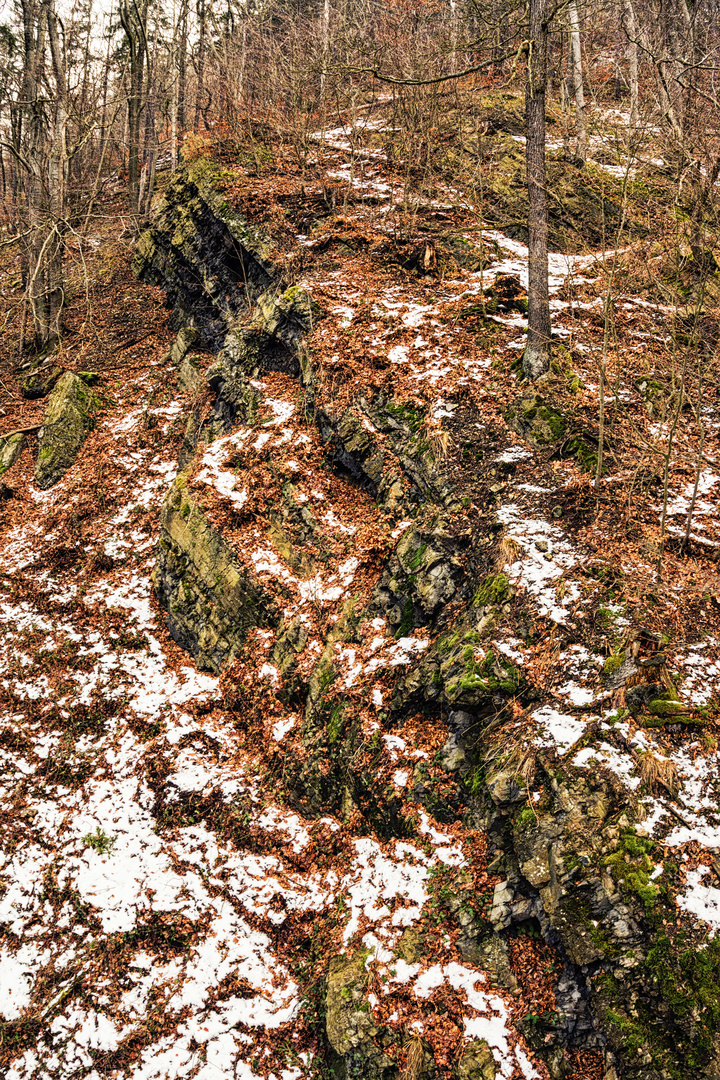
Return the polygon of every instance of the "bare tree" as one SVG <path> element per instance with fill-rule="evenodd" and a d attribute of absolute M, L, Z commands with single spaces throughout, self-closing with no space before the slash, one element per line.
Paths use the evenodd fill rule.
<path fill-rule="evenodd" d="M 526 82 L 526 159 L 527 165 L 529 254 L 528 259 L 528 333 L 527 344 L 523 357 L 523 369 L 528 377 L 535 380 L 548 371 L 550 362 L 551 329 L 549 303 L 548 270 L 548 203 L 546 181 L 545 148 L 546 141 L 545 108 L 547 77 L 547 49 L 550 12 L 548 0 L 528 0 L 528 36 Z"/>
<path fill-rule="evenodd" d="M 568 17 L 570 28 L 570 50 L 573 91 L 575 103 L 576 115 L 577 141 L 575 158 L 577 162 L 584 165 L 587 157 L 587 142 L 581 46 L 580 23 L 578 11 L 577 0 L 569 0 L 568 7 Z"/>
<path fill-rule="evenodd" d="M 143 97 L 145 66 L 148 55 L 147 32 L 148 0 L 120 0 L 119 15 L 126 40 L 129 56 L 129 84 L 127 104 L 128 148 L 128 170 L 129 192 L 131 208 L 136 212 L 139 208 L 140 186 L 140 140 L 142 116 L 144 104 Z"/>

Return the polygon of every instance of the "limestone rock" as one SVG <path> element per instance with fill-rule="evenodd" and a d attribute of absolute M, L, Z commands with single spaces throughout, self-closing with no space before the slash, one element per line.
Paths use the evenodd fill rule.
<path fill-rule="evenodd" d="M 26 444 L 26 436 L 21 432 L 14 432 L 0 439 L 0 477 L 14 464 L 20 455 Z"/>
<path fill-rule="evenodd" d="M 352 957 L 340 956 L 331 961 L 328 974 L 326 998 L 326 1030 L 328 1039 L 335 1052 L 345 1058 L 349 1075 L 360 1077 L 378 1077 L 391 1068 L 394 1062 L 375 1044 L 381 1030 L 376 1023 L 365 996 L 367 977 L 363 954 Z"/>
<path fill-rule="evenodd" d="M 194 326 L 185 326 L 180 329 L 172 346 L 170 352 L 170 362 L 176 366 L 181 364 L 185 357 L 200 341 L 200 333 Z"/>
<path fill-rule="evenodd" d="M 190 394 L 198 393 L 203 385 L 203 381 L 198 369 L 200 358 L 192 355 L 186 355 L 182 360 L 179 367 L 178 378 L 178 383 L 180 387 Z"/>
<path fill-rule="evenodd" d="M 73 464 L 84 439 L 94 423 L 94 416 L 99 404 L 98 398 L 82 379 L 71 372 L 66 372 L 59 380 L 50 396 L 43 424 L 39 434 L 39 451 L 35 474 L 35 481 L 38 487 L 45 490 L 57 483 Z"/>
<path fill-rule="evenodd" d="M 504 419 L 510 428 L 538 450 L 556 444 L 566 436 L 566 423 L 561 414 L 536 392 L 531 392 L 517 399 L 505 414 Z"/>
<path fill-rule="evenodd" d="M 512 921 L 511 905 L 514 895 L 514 891 L 508 881 L 501 881 L 495 887 L 493 897 L 492 906 L 489 917 L 492 924 L 497 929 L 505 928 L 511 925 Z"/>
<path fill-rule="evenodd" d="M 251 627 L 271 624 L 275 621 L 270 600 L 260 585 L 242 565 L 233 551 L 207 519 L 198 503 L 188 491 L 184 474 L 180 474 L 171 487 L 162 508 L 160 546 L 153 581 L 160 603 L 166 611 L 168 627 L 175 640 L 193 654 L 198 667 L 218 672 L 234 656 Z"/>
<path fill-rule="evenodd" d="M 56 365 L 46 365 L 31 372 L 21 383 L 21 391 L 24 398 L 31 399 L 37 399 L 46 396 L 54 387 L 63 374 L 63 368 Z"/>
<path fill-rule="evenodd" d="M 497 1069 L 494 1057 L 487 1043 L 483 1040 L 474 1040 L 466 1048 L 456 1066 L 455 1073 L 457 1080 L 495 1080 L 497 1073 Z"/>

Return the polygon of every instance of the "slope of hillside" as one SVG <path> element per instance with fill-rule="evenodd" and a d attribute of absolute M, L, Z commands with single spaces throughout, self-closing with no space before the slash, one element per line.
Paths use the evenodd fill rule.
<path fill-rule="evenodd" d="M 75 373 L 73 413 L 61 437 L 45 416 L 70 417 L 62 378 L 45 398 L 21 399 L 16 377 L 3 415 L 2 533 L 3 862 L 0 868 L 0 1061 L 11 1080 L 74 1076 L 132 1078 L 209 1077 L 534 1077 L 643 1080 L 719 1075 L 716 927 L 720 925 L 716 729 L 720 653 L 716 449 L 716 318 L 712 282 L 674 294 L 658 233 L 618 253 L 569 244 L 551 256 L 554 357 L 550 376 L 533 386 L 519 376 L 526 321 L 527 250 L 453 187 L 413 195 L 384 159 L 381 116 L 367 122 L 365 146 L 344 127 L 323 135 L 323 167 L 256 174 L 216 147 L 173 178 L 134 254 L 106 237 L 89 262 L 98 272 L 93 331 L 71 306 L 69 346 L 57 365 Z M 605 355 L 606 471 L 597 488 L 598 380 Z M 46 491 L 35 468 L 69 442 L 82 440 Z M 612 274 L 614 322 L 608 335 L 603 311 Z M 663 296 L 636 286 L 665 276 Z"/>

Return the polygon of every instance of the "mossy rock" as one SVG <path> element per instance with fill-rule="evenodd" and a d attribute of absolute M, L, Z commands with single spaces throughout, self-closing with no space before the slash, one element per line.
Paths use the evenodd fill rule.
<path fill-rule="evenodd" d="M 26 438 L 24 434 L 20 432 L 14 432 L 0 439 L 0 477 L 11 467 L 21 454 L 26 444 Z"/>
<path fill-rule="evenodd" d="M 487 1043 L 483 1040 L 474 1040 L 465 1049 L 454 1070 L 454 1076 L 459 1080 L 495 1080 L 497 1073 L 497 1068 L 494 1057 Z"/>
<path fill-rule="evenodd" d="M 598 456 L 597 447 L 592 445 L 586 437 L 580 434 L 569 437 L 563 446 L 561 457 L 566 458 L 573 457 L 583 471 L 593 475 L 597 472 Z"/>
<path fill-rule="evenodd" d="M 368 973 L 365 968 L 366 951 L 362 950 L 353 956 L 339 956 L 330 961 L 327 979 L 325 1023 L 327 1038 L 333 1050 L 344 1059 L 346 1075 L 369 1080 L 381 1080 L 396 1075 L 395 1061 L 382 1049 L 395 1041 L 394 1036 L 376 1023 L 367 998 Z"/>
<path fill-rule="evenodd" d="M 248 569 L 244 567 L 218 530 L 211 525 L 198 501 L 187 489 L 185 474 L 181 473 L 171 486 L 162 508 L 160 519 L 160 541 L 153 581 L 160 603 L 167 613 L 168 628 L 176 641 L 193 654 L 198 667 L 218 673 L 234 656 L 252 627 L 271 625 L 275 622 L 272 600 Z"/>
<path fill-rule="evenodd" d="M 533 392 L 518 398 L 506 412 L 504 418 L 509 427 L 535 448 L 542 449 L 559 443 L 566 436 L 566 422 L 561 413 L 547 402 L 540 394 Z"/>
<path fill-rule="evenodd" d="M 21 384 L 21 392 L 23 397 L 31 400 L 43 397 L 50 393 L 63 374 L 63 368 L 55 365 L 44 367 L 31 373 Z"/>
<path fill-rule="evenodd" d="M 58 381 L 50 396 L 43 424 L 38 440 L 39 450 L 35 474 L 35 482 L 40 489 L 45 490 L 56 484 L 74 463 L 81 446 L 93 425 L 99 402 L 95 394 L 78 375 L 67 371 Z"/>
<path fill-rule="evenodd" d="M 396 955 L 410 964 L 417 963 L 421 961 L 425 953 L 424 942 L 424 935 L 422 931 L 418 929 L 411 928 L 404 931 L 399 940 L 395 949 Z"/>
<path fill-rule="evenodd" d="M 488 575 L 478 588 L 473 598 L 473 604 L 477 607 L 481 607 L 489 605 L 499 605 L 508 597 L 510 589 L 508 578 L 504 573 L 499 573 L 492 575 Z"/>

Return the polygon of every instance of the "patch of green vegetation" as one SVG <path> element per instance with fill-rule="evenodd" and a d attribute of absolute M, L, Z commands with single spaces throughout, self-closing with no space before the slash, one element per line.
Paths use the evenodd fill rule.
<path fill-rule="evenodd" d="M 654 869 L 654 864 L 649 854 L 655 850 L 655 843 L 651 840 L 638 836 L 632 829 L 621 832 L 619 849 L 603 859 L 603 864 L 611 869 L 615 880 L 627 890 L 636 894 L 643 902 L 648 913 L 652 910 L 661 888 L 650 881 L 650 874 Z"/>
<path fill-rule="evenodd" d="M 92 848 L 99 854 L 111 854 L 116 844 L 116 837 L 108 836 L 98 825 L 94 834 L 90 833 L 83 837 L 83 843 Z"/>
<path fill-rule="evenodd" d="M 717 992 L 720 981 L 720 942 L 717 938 L 707 942 L 704 949 L 688 942 L 685 932 L 681 931 L 672 940 L 664 933 L 658 935 L 655 945 L 648 951 L 647 962 L 653 973 L 654 981 L 671 1007 L 673 1016 L 681 1022 L 685 1017 L 695 1036 L 693 1047 L 688 1048 L 686 1062 L 692 1069 L 698 1068 L 707 1063 L 712 1049 L 713 1035 L 720 1024 L 720 997 Z"/>
<path fill-rule="evenodd" d="M 530 806 L 525 806 L 523 808 L 515 819 L 515 824 L 520 828 L 525 828 L 533 824 L 537 821 L 537 816 L 534 811 Z"/>
<path fill-rule="evenodd" d="M 344 721 L 345 705 L 342 703 L 338 703 L 331 708 L 327 724 L 327 733 L 328 741 L 331 745 L 337 742 L 342 732 L 344 725 Z"/>
<path fill-rule="evenodd" d="M 395 634 L 395 638 L 398 639 L 407 636 L 414 627 L 414 606 L 411 598 L 408 598 L 405 602 L 403 609 L 401 621 L 399 626 Z"/>
<path fill-rule="evenodd" d="M 509 582 L 507 576 L 500 572 L 499 574 L 487 576 L 478 588 L 473 599 L 473 603 L 476 607 L 491 605 L 497 605 L 501 603 L 506 599 L 509 589 Z"/>
<path fill-rule="evenodd" d="M 617 670 L 625 660 L 625 652 L 623 650 L 607 657 L 603 665 L 603 674 L 608 675 Z"/>
<path fill-rule="evenodd" d="M 424 555 L 427 548 L 427 544 L 422 544 L 407 560 L 407 564 L 411 571 L 415 571 L 420 567 Z"/>
<path fill-rule="evenodd" d="M 563 456 L 575 458 L 582 471 L 592 474 L 596 473 L 598 460 L 597 451 L 593 449 L 584 437 L 580 435 L 575 435 L 568 440 L 565 445 L 563 451 Z"/>
<path fill-rule="evenodd" d="M 413 433 L 416 433 L 422 426 L 424 422 L 424 416 L 419 410 L 408 404 L 397 404 L 389 400 L 384 407 L 386 412 L 395 419 L 408 426 Z"/>

